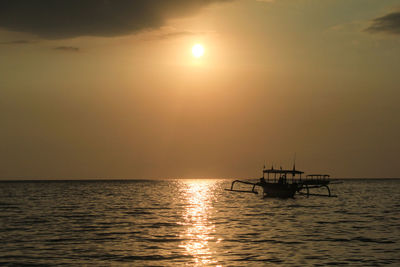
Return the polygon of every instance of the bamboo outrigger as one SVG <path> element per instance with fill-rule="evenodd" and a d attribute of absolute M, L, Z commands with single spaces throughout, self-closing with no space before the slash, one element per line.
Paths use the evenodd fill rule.
<path fill-rule="evenodd" d="M 306 176 L 306 178 L 302 178 L 303 172 L 295 169 L 294 165 L 292 170 L 276 169 L 272 167 L 269 169 L 263 169 L 263 177 L 259 179 L 259 182 L 253 182 L 237 180 L 233 181 L 230 189 L 224 189 L 228 191 L 258 194 L 257 187 L 261 187 L 262 191 L 263 197 L 269 197 L 292 198 L 294 197 L 296 193 L 308 196 L 317 196 L 336 197 L 336 195 L 332 195 L 329 186 L 330 180 L 330 176 L 326 174 L 311 174 Z M 253 186 L 251 189 L 247 190 L 234 189 L 234 185 L 239 183 Z M 328 194 L 309 193 L 311 189 L 317 189 L 320 188 L 327 188 Z"/>

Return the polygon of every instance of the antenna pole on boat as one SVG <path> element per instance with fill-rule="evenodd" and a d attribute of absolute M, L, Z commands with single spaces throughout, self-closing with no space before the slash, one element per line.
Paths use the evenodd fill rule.
<path fill-rule="evenodd" d="M 293 167 L 293 171 L 295 171 L 296 155 L 296 151 L 294 154 Z"/>
<path fill-rule="evenodd" d="M 295 171 L 296 156 L 296 151 L 294 154 L 293 166 L 292 181 L 293 182 L 295 174 L 296 169 Z"/>

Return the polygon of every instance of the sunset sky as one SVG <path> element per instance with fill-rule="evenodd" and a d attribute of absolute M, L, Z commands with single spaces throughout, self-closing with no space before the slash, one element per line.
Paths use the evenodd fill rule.
<path fill-rule="evenodd" d="M 399 177 L 400 154 L 400 2 L 396 0 L 252 0 L 221 1 L 179 0 L 113 1 L 109 0 L 0 0 L 0 179 L 169 178 L 242 178 L 259 177 L 264 164 L 291 168 L 296 152 L 296 168 L 309 173 L 329 173 L 334 177 Z M 192 46 L 201 43 L 205 54 L 197 58 L 192 55 Z"/>

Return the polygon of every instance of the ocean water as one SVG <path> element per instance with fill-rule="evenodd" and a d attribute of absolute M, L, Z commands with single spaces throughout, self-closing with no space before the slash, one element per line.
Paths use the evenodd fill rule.
<path fill-rule="evenodd" d="M 32 265 L 155 266 L 315 266 L 338 265 L 363 266 L 400 266 L 400 180 L 346 180 L 341 184 L 330 186 L 337 198 L 310 197 L 298 196 L 294 199 L 262 199 L 259 195 L 228 192 L 222 189 L 230 187 L 231 180 L 155 180 L 149 181 L 70 181 L 0 182 L 0 265 Z"/>

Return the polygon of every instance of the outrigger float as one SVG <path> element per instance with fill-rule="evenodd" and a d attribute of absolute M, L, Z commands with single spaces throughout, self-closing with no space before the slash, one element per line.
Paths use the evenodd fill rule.
<path fill-rule="evenodd" d="M 331 181 L 329 175 L 325 174 L 310 174 L 303 178 L 302 177 L 303 172 L 295 169 L 295 165 L 292 170 L 276 169 L 272 167 L 269 169 L 263 169 L 263 177 L 259 179 L 259 182 L 255 182 L 236 180 L 232 182 L 230 189 L 224 189 L 227 191 L 258 194 L 259 193 L 257 189 L 262 189 L 262 196 L 265 197 L 293 198 L 297 192 L 299 195 L 314 196 L 333 197 L 337 197 L 336 195 L 332 195 L 329 186 Z M 251 189 L 246 190 L 234 189 L 235 184 L 243 184 L 252 186 Z M 318 189 L 321 188 L 327 188 L 327 194 L 311 193 L 311 189 Z"/>

